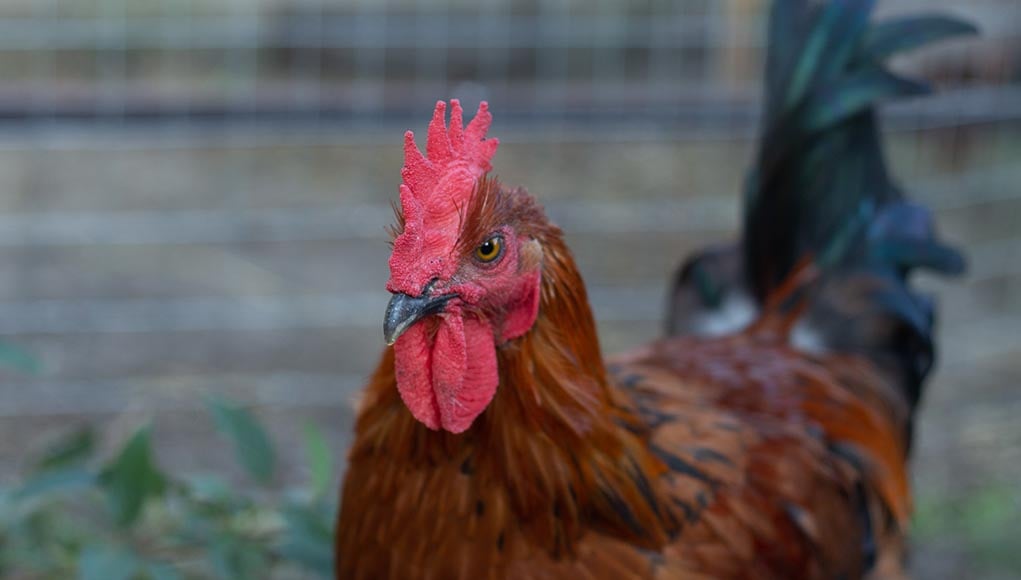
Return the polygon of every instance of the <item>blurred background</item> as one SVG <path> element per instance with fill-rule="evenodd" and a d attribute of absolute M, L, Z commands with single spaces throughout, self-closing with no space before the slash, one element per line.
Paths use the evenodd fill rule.
<path fill-rule="evenodd" d="M 83 424 L 102 425 L 101 448 L 115 448 L 139 425 L 150 421 L 159 463 L 177 473 L 221 470 L 230 448 L 215 441 L 216 428 L 202 409 L 203 396 L 225 394 L 255 412 L 278 443 L 278 489 L 307 476 L 299 447 L 303 427 L 309 420 L 322 427 L 340 474 L 352 426 L 352 404 L 381 350 L 390 201 L 396 197 L 404 129 L 423 134 L 436 99 L 459 97 L 468 111 L 487 98 L 496 117 L 491 133 L 503 141 L 493 165 L 504 181 L 526 185 L 565 230 L 589 285 L 604 347 L 609 353 L 659 335 L 668 274 L 692 248 L 732 237 L 738 225 L 739 193 L 756 134 L 766 6 L 762 0 L 694 0 L 629 2 L 564 0 L 4 0 L 0 5 L 0 362 L 0 481 L 16 481 L 54 437 Z M 896 68 L 933 81 L 939 95 L 887 107 L 884 114 L 893 169 L 917 200 L 936 209 L 945 236 L 965 247 L 972 267 L 966 280 L 921 280 L 942 301 L 941 361 L 926 397 L 914 465 L 918 507 L 915 568 L 919 578 L 1021 578 L 1021 310 L 1021 1 L 884 0 L 879 15 L 944 10 L 980 25 L 981 38 L 956 41 L 896 61 Z"/>

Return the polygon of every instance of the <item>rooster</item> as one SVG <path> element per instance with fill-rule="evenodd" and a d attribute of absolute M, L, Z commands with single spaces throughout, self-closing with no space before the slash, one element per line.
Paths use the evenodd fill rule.
<path fill-rule="evenodd" d="M 971 30 L 957 21 L 932 16 L 869 26 L 871 1 L 778 0 L 771 16 L 763 139 L 748 183 L 742 241 L 695 256 L 680 270 L 670 303 L 669 336 L 604 361 L 583 282 L 560 231 L 526 190 L 505 186 L 490 174 L 498 140 L 486 137 L 492 117 L 485 102 L 465 128 L 459 101 L 437 104 L 422 154 L 408 131 L 387 289 L 392 295 L 383 322 L 388 347 L 364 391 L 336 529 L 338 579 L 610 578 L 899 578 L 905 574 L 906 535 L 911 509 L 908 462 L 912 417 L 933 359 L 933 302 L 908 287 L 907 275 L 918 266 L 955 274 L 964 267 L 960 254 L 938 241 L 928 210 L 908 202 L 885 170 L 873 105 L 882 98 L 919 94 L 925 86 L 888 73 L 881 62 L 893 52 Z"/>

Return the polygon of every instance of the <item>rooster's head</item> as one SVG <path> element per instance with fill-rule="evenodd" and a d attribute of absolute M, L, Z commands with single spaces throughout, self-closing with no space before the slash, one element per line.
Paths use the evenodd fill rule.
<path fill-rule="evenodd" d="M 412 132 L 405 133 L 405 158 L 400 189 L 400 208 L 389 266 L 391 273 L 386 289 L 393 294 L 384 319 L 385 340 L 394 346 L 397 385 L 403 400 L 415 418 L 429 427 L 457 433 L 465 431 L 493 400 L 499 381 L 496 348 L 528 332 L 535 322 L 539 308 L 542 249 L 530 230 L 540 209 L 526 196 L 504 191 L 494 179 L 487 177 L 499 141 L 485 138 L 492 118 L 484 101 L 472 121 L 463 128 L 461 105 L 452 99 L 449 129 L 445 122 L 446 104 L 438 102 L 428 130 L 425 156 L 417 149 Z"/>

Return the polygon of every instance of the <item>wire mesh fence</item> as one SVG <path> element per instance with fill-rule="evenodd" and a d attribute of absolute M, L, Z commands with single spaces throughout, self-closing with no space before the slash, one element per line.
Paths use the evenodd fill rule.
<path fill-rule="evenodd" d="M 751 122 L 744 113 L 758 91 L 766 2 L 759 0 L 690 0 L 631 3 L 566 0 L 466 1 L 346 0 L 8 0 L 0 8 L 0 116 L 9 121 L 73 120 L 108 123 L 129 120 L 199 123 L 218 120 L 337 122 L 368 125 L 417 113 L 439 97 L 456 94 L 467 102 L 486 98 L 506 114 L 525 121 L 587 123 L 641 118 L 698 120 L 702 124 Z M 984 39 L 940 49 L 906 63 L 956 87 L 953 104 L 957 114 L 1015 118 L 1019 116 L 1017 92 L 1021 68 L 1021 32 L 1012 23 L 1021 22 L 1021 4 L 1011 0 L 982 0 L 962 5 L 938 3 L 979 23 Z M 890 0 L 882 12 L 936 8 L 934 1 Z M 945 117 L 950 113 L 930 110 L 928 114 Z"/>

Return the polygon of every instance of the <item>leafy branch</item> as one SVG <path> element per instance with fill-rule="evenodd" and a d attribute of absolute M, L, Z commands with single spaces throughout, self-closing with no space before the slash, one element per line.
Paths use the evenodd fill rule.
<path fill-rule="evenodd" d="M 308 486 L 272 494 L 268 488 L 276 473 L 276 453 L 266 430 L 249 411 L 222 398 L 208 399 L 207 407 L 219 431 L 233 445 L 237 459 L 255 484 L 248 492 L 233 488 L 218 475 L 177 476 L 161 469 L 153 451 L 151 427 L 145 425 L 136 431 L 113 457 L 97 464 L 97 435 L 91 427 L 70 432 L 43 454 L 23 481 L 0 488 L 0 577 L 22 580 L 78 579 L 83 580 L 152 580 L 289 578 L 332 577 L 332 515 L 336 509 L 328 492 L 333 470 L 332 456 L 322 432 L 312 424 L 305 427 L 305 453 L 312 479 Z"/>

